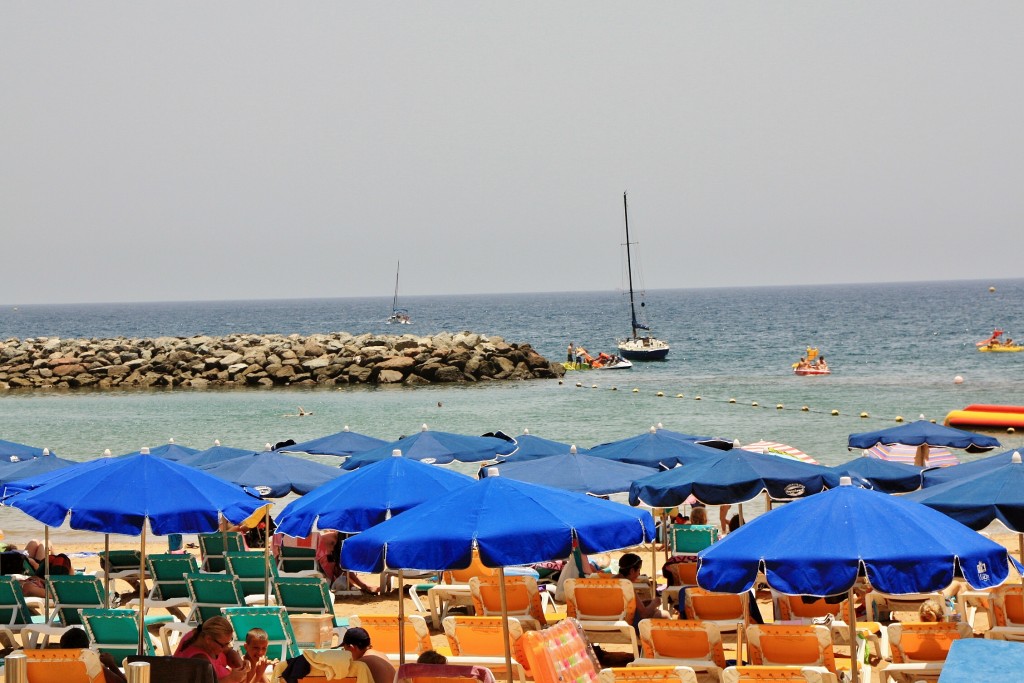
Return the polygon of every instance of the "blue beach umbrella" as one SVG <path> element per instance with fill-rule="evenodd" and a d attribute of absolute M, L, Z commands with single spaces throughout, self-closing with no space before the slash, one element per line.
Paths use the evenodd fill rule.
<path fill-rule="evenodd" d="M 905 493 L 919 489 L 922 483 L 922 467 L 863 456 L 829 468 L 838 476 L 849 476 L 855 484 L 876 490 L 885 493 Z"/>
<path fill-rule="evenodd" d="M 1012 452 L 1008 461 L 991 466 L 974 474 L 935 485 L 907 495 L 906 498 L 938 511 L 975 530 L 981 530 L 996 519 L 1009 529 L 1019 534 L 1024 532 L 1024 465 L 1019 452 Z"/>
<path fill-rule="evenodd" d="M 43 455 L 45 449 L 48 453 L 48 449 L 39 448 L 15 442 L 8 441 L 0 439 L 0 463 L 15 462 L 20 460 L 38 457 Z"/>
<path fill-rule="evenodd" d="M 681 440 L 686 441 L 721 450 L 730 450 L 736 445 L 734 441 L 720 437 L 702 436 L 698 436 L 674 431 L 663 428 L 660 423 L 656 427 L 658 431 L 665 435 L 677 438 Z"/>
<path fill-rule="evenodd" d="M 290 536 L 303 538 L 309 536 L 314 527 L 348 533 L 362 532 L 394 516 L 404 512 L 442 494 L 473 484 L 474 480 L 466 475 L 439 467 L 400 457 L 392 457 L 368 465 L 325 484 L 287 505 L 277 517 L 277 531 Z"/>
<path fill-rule="evenodd" d="M 149 455 L 172 461 L 178 461 L 190 455 L 197 453 L 197 449 L 179 445 L 172 441 L 170 443 L 147 449 Z M 123 457 L 136 456 L 141 454 L 142 450 L 125 454 L 117 457 Z"/>
<path fill-rule="evenodd" d="M 305 494 L 341 476 L 343 472 L 337 468 L 270 450 L 269 445 L 267 450 L 229 459 L 218 464 L 201 467 L 204 472 L 241 486 L 251 487 L 262 496 L 272 498 L 282 497 L 292 493 Z"/>
<path fill-rule="evenodd" d="M 0 485 L 5 485 L 25 478 L 48 473 L 74 465 L 77 462 L 60 458 L 44 450 L 43 456 L 12 463 L 0 470 Z"/>
<path fill-rule="evenodd" d="M 571 444 L 556 441 L 532 435 L 528 431 L 515 438 L 516 450 L 507 455 L 498 456 L 500 463 L 508 463 L 530 461 L 555 455 L 563 455 L 568 452 Z M 588 449 L 576 449 L 580 453 L 587 453 Z"/>
<path fill-rule="evenodd" d="M 597 553 L 637 545 L 653 538 L 654 526 L 650 513 L 598 498 L 498 477 L 487 478 L 418 506 L 346 541 L 342 547 L 341 564 L 350 570 L 380 572 L 386 568 L 435 571 L 470 566 L 474 548 L 485 566 L 498 568 L 499 590 L 504 591 L 504 567 L 570 556 L 575 543 L 584 553 Z M 503 619 L 506 668 L 511 683 L 511 656 L 507 630 L 507 619 Z M 403 601 L 399 601 L 399 619 L 401 624 Z"/>
<path fill-rule="evenodd" d="M 497 437 L 471 436 L 429 430 L 424 424 L 420 432 L 386 445 L 378 447 L 350 457 L 342 466 L 345 470 L 353 470 L 371 463 L 392 457 L 393 449 L 401 450 L 404 457 L 422 461 L 428 464 L 446 464 L 453 461 L 468 462 L 492 460 L 497 456 L 510 453 L 515 450 L 516 444 Z"/>
<path fill-rule="evenodd" d="M 925 470 L 923 474 L 923 485 L 926 489 L 949 481 L 962 480 L 988 471 L 994 468 L 1010 463 L 1015 450 L 1009 450 L 1004 452 L 969 462 L 965 462 L 952 466 Z"/>
<path fill-rule="evenodd" d="M 138 455 L 106 458 L 52 472 L 50 482 L 5 498 L 4 504 L 17 508 L 49 527 L 59 527 L 66 519 L 72 529 L 137 536 L 141 536 L 141 557 L 145 557 L 146 524 L 157 535 L 176 533 L 203 533 L 217 531 L 221 516 L 231 522 L 241 522 L 267 503 L 254 494 L 199 470 L 151 455 L 144 447 Z M 140 652 L 144 630 L 144 594 L 140 594 L 139 618 Z"/>
<path fill-rule="evenodd" d="M 712 449 L 714 455 L 635 481 L 629 491 L 630 505 L 644 504 L 653 507 L 673 507 L 681 504 L 691 495 L 705 504 L 716 505 L 743 503 L 766 491 L 772 499 L 781 500 L 797 498 L 811 495 L 838 484 L 839 477 L 823 466 L 736 449 L 721 451 Z"/>
<path fill-rule="evenodd" d="M 851 434 L 848 439 L 848 448 L 867 449 L 879 444 L 887 445 L 900 444 L 915 446 L 925 445 L 935 447 L 966 449 L 972 452 L 981 452 L 1000 446 L 999 440 L 992 437 L 934 423 L 923 419 L 879 431 Z"/>
<path fill-rule="evenodd" d="M 474 547 L 478 550 L 481 562 L 487 567 L 506 567 L 568 557 L 576 540 L 583 553 L 598 553 L 634 546 L 652 540 L 654 530 L 653 519 L 648 512 L 598 498 L 496 476 L 492 476 L 429 501 L 347 540 L 342 549 L 342 565 L 355 571 L 379 572 L 386 568 L 401 569 L 438 570 L 470 567 Z"/>
<path fill-rule="evenodd" d="M 350 431 L 347 424 L 343 430 L 337 433 L 280 448 L 281 452 L 299 452 L 318 455 L 329 455 L 343 457 L 365 452 L 387 444 L 385 440 Z"/>
<path fill-rule="evenodd" d="M 770 587 L 784 594 L 822 596 L 848 594 L 850 634 L 857 631 L 852 587 L 863 572 L 874 589 L 891 594 L 901 594 L 939 591 L 950 585 L 958 571 L 973 588 L 981 590 L 997 586 L 1007 580 L 1013 559 L 1004 547 L 936 511 L 900 497 L 856 487 L 844 478 L 844 485 L 816 495 L 801 499 L 762 515 L 699 553 L 698 585 L 713 591 L 736 593 L 749 591 L 762 571 Z M 852 667 L 853 679 L 857 681 L 858 666 Z"/>
<path fill-rule="evenodd" d="M 231 459 L 244 456 L 250 456 L 257 452 L 250 449 L 243 449 L 220 445 L 218 441 L 213 447 L 180 458 L 177 462 L 192 467 L 202 468 L 207 466 L 219 464 Z"/>
<path fill-rule="evenodd" d="M 647 432 L 633 437 L 596 446 L 590 450 L 589 455 L 642 466 L 671 468 L 679 464 L 696 462 L 704 458 L 722 454 L 722 450 L 698 444 L 654 427 Z"/>
<path fill-rule="evenodd" d="M 851 591 L 862 569 L 873 587 L 890 595 L 939 591 L 950 585 L 959 570 L 970 585 L 979 590 L 998 586 L 1008 577 L 1012 559 L 1006 548 L 936 511 L 906 499 L 850 485 L 847 480 L 846 485 L 782 506 L 755 519 L 699 553 L 698 585 L 711 590 L 736 593 L 749 590 L 762 570 L 770 586 L 785 594 L 827 596 Z"/>
<path fill-rule="evenodd" d="M 481 478 L 489 475 L 488 470 L 496 470 L 500 476 L 520 481 L 544 485 L 578 493 L 602 495 L 626 492 L 633 481 L 653 474 L 655 470 L 649 467 L 620 462 L 578 453 L 575 446 L 570 446 L 559 455 L 553 455 L 535 460 L 519 462 L 506 462 L 481 468 Z"/>
<path fill-rule="evenodd" d="M 201 533 L 218 529 L 220 514 L 232 522 L 240 522 L 267 504 L 254 494 L 202 471 L 149 455 L 144 448 L 139 455 L 100 459 L 60 470 L 48 482 L 8 497 L 5 504 L 19 509 L 48 526 L 59 527 L 67 519 L 72 529 L 138 536 L 147 520 L 154 534 L 185 533 Z"/>
<path fill-rule="evenodd" d="M 8 483 L 3 486 L 3 498 L 20 491 L 35 489 L 42 485 L 57 481 L 73 474 L 78 475 L 80 471 L 105 466 L 117 459 L 110 455 L 108 450 L 104 456 L 83 462 L 74 462 L 70 466 L 34 474 Z"/>

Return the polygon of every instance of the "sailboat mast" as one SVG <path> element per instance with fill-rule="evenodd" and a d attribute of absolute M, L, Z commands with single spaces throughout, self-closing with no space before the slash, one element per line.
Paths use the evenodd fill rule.
<path fill-rule="evenodd" d="M 393 301 L 393 311 L 397 310 L 397 298 L 399 281 L 400 259 L 396 265 L 396 280 Z"/>
<path fill-rule="evenodd" d="M 637 338 L 636 318 L 631 266 L 630 240 L 629 236 L 627 194 L 625 191 L 623 195 L 627 258 L 627 267 L 631 315 L 631 325 L 633 338 Z"/>

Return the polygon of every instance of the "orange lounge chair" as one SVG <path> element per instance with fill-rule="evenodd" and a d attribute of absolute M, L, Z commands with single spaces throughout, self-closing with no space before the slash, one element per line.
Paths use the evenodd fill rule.
<path fill-rule="evenodd" d="M 1019 585 L 1003 585 L 990 591 L 988 598 L 988 606 L 990 630 L 985 633 L 985 638 L 1018 641 L 1024 640 L 1024 589 Z"/>
<path fill-rule="evenodd" d="M 506 607 L 508 616 L 515 616 L 525 628 L 535 630 L 547 625 L 540 594 L 536 580 L 531 576 L 505 576 Z M 497 576 L 470 578 L 469 584 L 476 614 L 483 616 L 501 616 L 500 584 Z"/>
<path fill-rule="evenodd" d="M 631 645 L 634 658 L 639 657 L 639 649 L 633 623 L 635 617 L 636 601 L 633 584 L 628 579 L 604 578 L 577 578 L 566 580 L 564 586 L 568 617 L 577 619 L 591 642 L 620 642 L 624 640 Z M 609 640 L 610 635 L 615 639 Z"/>
<path fill-rule="evenodd" d="M 349 627 L 364 627 L 372 636 L 373 648 L 384 653 L 393 661 L 400 661 L 398 614 L 391 615 L 351 615 L 348 619 Z M 424 616 L 407 614 L 405 617 L 404 634 L 406 660 L 413 659 L 424 651 L 432 649 L 430 634 Z"/>
<path fill-rule="evenodd" d="M 608 668 L 600 670 L 598 683 L 699 683 L 694 670 L 687 666 L 652 666 L 632 667 L 624 668 Z"/>
<path fill-rule="evenodd" d="M 799 621 L 810 622 L 810 620 L 831 616 L 836 619 L 842 620 L 848 613 L 848 599 L 838 603 L 828 603 L 822 596 L 811 602 L 806 602 L 801 595 L 788 595 L 777 592 L 773 588 L 772 596 L 775 621 Z"/>
<path fill-rule="evenodd" d="M 959 639 L 973 637 L 973 631 L 968 624 L 960 622 L 904 622 L 889 624 L 888 629 L 889 640 L 892 656 L 892 663 L 882 670 L 885 675 L 899 683 L 915 683 L 920 680 L 937 680 L 953 642 Z"/>
<path fill-rule="evenodd" d="M 23 651 L 27 659 L 27 680 L 31 683 L 104 683 L 104 668 L 99 659 L 99 654 L 90 649 L 31 649 Z"/>
<path fill-rule="evenodd" d="M 752 624 L 746 628 L 748 655 L 752 664 L 770 666 L 813 666 L 824 667 L 832 673 L 837 674 L 830 629 L 822 625 L 768 624 Z"/>
<path fill-rule="evenodd" d="M 681 608 L 678 604 L 678 596 L 683 587 L 697 586 L 696 575 L 699 564 L 695 561 L 696 555 L 693 561 L 687 561 L 670 564 L 665 568 L 671 575 L 673 585 L 668 586 L 662 591 L 661 596 L 662 609 L 668 611 L 674 603 L 677 609 L 682 612 Z"/>
<path fill-rule="evenodd" d="M 450 616 L 443 619 L 443 627 L 453 655 L 447 659 L 450 664 L 486 666 L 500 678 L 505 674 L 505 650 L 502 617 Z M 508 617 L 509 642 L 513 669 L 521 683 L 526 679 L 526 657 L 521 640 L 524 630 L 516 617 Z"/>
<path fill-rule="evenodd" d="M 749 622 L 748 611 L 748 599 L 746 594 L 719 593 L 710 591 L 697 587 L 687 588 L 685 593 L 684 606 L 686 619 L 693 620 L 708 621 L 718 626 L 721 631 L 737 631 L 740 625 L 746 626 Z"/>
<path fill-rule="evenodd" d="M 726 663 L 720 632 L 714 623 L 689 620 L 663 619 L 644 619 L 639 622 L 639 636 L 643 656 L 634 660 L 629 666 L 686 666 L 700 672 L 705 672 L 719 680 Z"/>
<path fill-rule="evenodd" d="M 723 671 L 722 683 L 771 683 L 787 681 L 797 683 L 838 683 L 838 677 L 823 667 L 773 666 L 760 666 L 753 665 L 729 667 Z"/>

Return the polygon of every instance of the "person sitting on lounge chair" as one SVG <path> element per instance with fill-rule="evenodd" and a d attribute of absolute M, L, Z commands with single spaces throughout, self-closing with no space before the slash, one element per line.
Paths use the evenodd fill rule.
<path fill-rule="evenodd" d="M 186 635 L 182 640 L 173 657 L 205 659 L 212 664 L 219 683 L 244 683 L 249 680 L 251 663 L 245 660 L 238 651 L 233 648 L 234 631 L 228 619 L 222 616 L 214 616 L 199 624 L 197 628 Z"/>
<path fill-rule="evenodd" d="M 619 558 L 618 568 L 618 578 L 624 578 L 633 583 L 639 581 L 642 564 L 640 556 L 634 553 L 626 553 Z M 634 628 L 638 625 L 640 620 L 650 618 L 668 618 L 669 614 L 660 609 L 657 597 L 647 601 L 636 599 L 636 610 L 634 618 Z"/>

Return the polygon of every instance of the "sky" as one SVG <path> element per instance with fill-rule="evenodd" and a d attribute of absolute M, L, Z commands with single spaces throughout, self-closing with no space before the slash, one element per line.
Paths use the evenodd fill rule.
<path fill-rule="evenodd" d="M 622 194 L 628 191 L 630 227 L 639 284 L 654 289 L 1018 277 L 1024 218 L 1024 43 L 1024 3 L 1016 1 L 702 2 L 106 2 L 9 2 L 0 3 L 0 223 L 6 304 L 391 296 L 400 259 L 402 296 L 512 292 L 605 291 L 625 287 Z"/>

